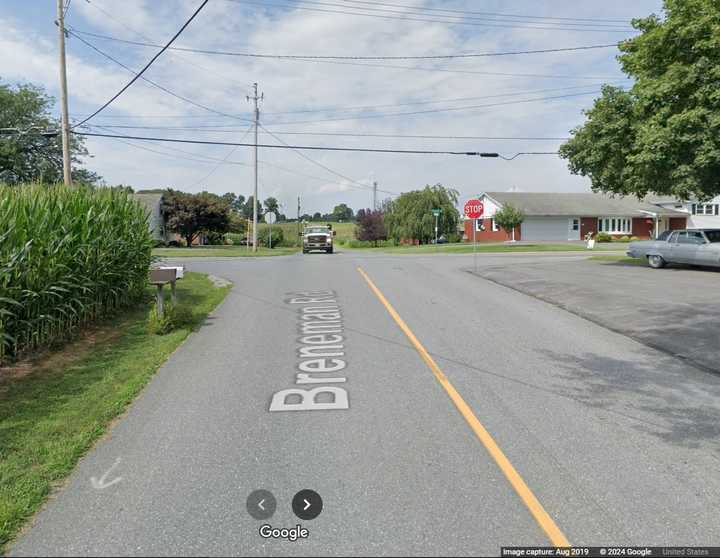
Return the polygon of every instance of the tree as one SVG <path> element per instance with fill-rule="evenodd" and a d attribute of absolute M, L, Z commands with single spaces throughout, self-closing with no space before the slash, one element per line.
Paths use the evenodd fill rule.
<path fill-rule="evenodd" d="M 268 197 L 264 202 L 265 212 L 274 212 L 277 216 L 279 213 L 279 204 L 277 199 L 273 197 Z"/>
<path fill-rule="evenodd" d="M 399 242 L 403 240 L 416 240 L 423 244 L 429 242 L 434 236 L 435 218 L 432 209 L 442 209 L 438 222 L 438 233 L 444 235 L 456 234 L 460 217 L 459 213 L 456 207 L 459 194 L 456 190 L 438 184 L 434 186 L 427 186 L 423 189 L 404 193 L 394 201 L 386 201 L 383 205 L 388 236 Z"/>
<path fill-rule="evenodd" d="M 315 212 L 312 217 L 312 220 L 315 221 L 321 221 L 322 219 L 322 214 L 319 212 Z"/>
<path fill-rule="evenodd" d="M 515 229 L 523 223 L 525 217 L 524 213 L 510 204 L 505 204 L 502 208 L 495 213 L 494 218 L 496 224 L 506 232 L 512 234 L 512 240 L 515 241 Z"/>
<path fill-rule="evenodd" d="M 223 233 L 227 232 L 230 226 L 230 212 L 226 201 L 217 195 L 204 192 L 197 194 L 191 194 L 169 189 L 165 192 L 163 199 L 163 210 L 166 216 L 167 229 L 179 234 L 186 240 L 187 246 L 191 247 L 194 239 L 200 234 Z"/>
<path fill-rule="evenodd" d="M 372 242 L 376 248 L 379 240 L 387 240 L 387 232 L 384 221 L 384 215 L 382 211 L 369 209 L 365 210 L 358 210 L 358 219 L 355 231 L 355 235 L 358 240 Z"/>
<path fill-rule="evenodd" d="M 362 208 L 358 210 L 355 217 L 357 222 L 360 223 L 360 222 L 364 217 L 366 213 L 366 210 Z"/>
<path fill-rule="evenodd" d="M 251 195 L 246 200 L 242 207 L 242 213 L 245 218 L 251 220 L 253 219 L 253 196 Z M 255 204 L 257 205 L 257 209 L 258 219 L 262 214 L 262 206 L 259 201 Z"/>
<path fill-rule="evenodd" d="M 50 110 L 54 104 L 54 99 L 46 94 L 42 88 L 31 85 L 20 85 L 13 87 L 0 82 L 0 128 L 17 128 L 20 132 L 10 130 L 0 133 L 0 183 L 15 184 L 34 181 L 48 183 L 61 182 L 63 178 L 62 144 L 60 135 L 44 135 L 43 131 L 60 129 L 60 123 L 50 115 Z M 70 139 L 70 148 L 73 180 L 78 183 L 93 184 L 100 182 L 100 176 L 89 170 L 80 168 L 81 158 L 88 155 L 83 136 L 71 134 Z"/>
<path fill-rule="evenodd" d="M 630 91 L 608 86 L 602 88 L 602 95 L 586 113 L 587 122 L 572 131 L 572 138 L 559 148 L 561 156 L 567 159 L 572 173 L 590 177 L 594 191 L 642 196 L 650 193 L 673 196 L 682 199 L 708 199 L 720 194 L 720 96 L 717 91 L 720 74 L 720 4 L 715 0 L 664 0 L 664 20 L 656 15 L 633 21 L 633 26 L 642 33 L 621 43 L 619 60 L 623 71 L 635 80 Z"/>
<path fill-rule="evenodd" d="M 231 192 L 223 194 L 222 199 L 227 202 L 232 212 L 238 213 L 242 213 L 245 202 L 245 197 L 242 195 L 237 195 Z"/>
<path fill-rule="evenodd" d="M 353 220 L 354 214 L 353 210 L 343 203 L 336 206 L 331 214 L 333 219 L 337 221 L 349 221 Z"/>

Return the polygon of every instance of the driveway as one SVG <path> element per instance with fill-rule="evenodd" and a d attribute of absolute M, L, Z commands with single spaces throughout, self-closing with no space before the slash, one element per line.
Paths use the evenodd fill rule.
<path fill-rule="evenodd" d="M 677 267 L 655 270 L 648 267 L 619 263 L 608 263 L 579 259 L 556 260 L 551 262 L 535 261 L 531 263 L 493 264 L 481 266 L 477 274 L 484 278 L 553 304 L 702 368 L 720 373 L 720 300 L 717 295 L 720 284 L 720 272 L 715 270 Z"/>

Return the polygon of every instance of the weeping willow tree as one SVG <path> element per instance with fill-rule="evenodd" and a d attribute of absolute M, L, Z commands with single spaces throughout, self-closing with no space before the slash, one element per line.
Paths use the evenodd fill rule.
<path fill-rule="evenodd" d="M 0 362 L 66 338 L 77 327 L 138 301 L 145 292 L 153 242 L 144 209 L 124 191 L 118 189 L 79 187 L 67 188 L 61 185 L 0 186 Z"/>
<path fill-rule="evenodd" d="M 425 244 L 435 237 L 435 227 L 436 219 L 432 211 L 440 208 L 441 212 L 438 218 L 438 235 L 452 235 L 457 233 L 460 215 L 456 207 L 458 202 L 459 194 L 457 190 L 437 184 L 433 186 L 427 186 L 423 189 L 405 193 L 392 202 L 388 203 L 385 209 L 385 223 L 389 237 L 397 242 L 411 240 Z"/>

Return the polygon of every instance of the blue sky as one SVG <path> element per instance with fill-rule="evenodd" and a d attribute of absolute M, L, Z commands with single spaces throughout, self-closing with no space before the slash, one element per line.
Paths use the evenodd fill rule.
<path fill-rule="evenodd" d="M 224 141 L 245 141 L 251 111 L 245 97 L 256 80 L 265 94 L 261 118 L 264 125 L 286 143 L 408 149 L 495 151 L 510 155 L 522 151 L 555 151 L 562 141 L 392 138 L 375 136 L 411 135 L 561 138 L 584 120 L 582 115 L 603 83 L 627 84 L 615 59 L 615 47 L 583 51 L 455 60 L 367 62 L 357 65 L 208 55 L 176 51 L 165 53 L 145 76 L 189 100 L 236 118 L 223 117 L 184 102 L 140 81 L 92 121 L 96 131 Z M 176 43 L 180 47 L 268 54 L 363 56 L 416 56 L 558 48 L 614 43 L 633 34 L 628 20 L 661 11 L 660 0 L 531 2 L 527 1 L 325 0 L 212 0 Z M 327 211 L 341 201 L 357 208 L 371 204 L 368 186 L 374 178 L 383 190 L 398 192 L 438 182 L 459 189 L 463 199 L 483 191 L 518 189 L 528 191 L 581 191 L 589 189 L 589 181 L 569 174 L 565 162 L 552 155 L 518 157 L 512 162 L 464 157 L 308 152 L 305 159 L 295 152 L 265 149 L 260 152 L 260 197 L 277 196 L 290 214 L 300 194 L 304 211 Z M 242 147 L 153 144 L 90 137 L 88 167 L 101 173 L 110 184 L 123 183 L 139 188 L 172 187 L 192 191 L 251 193 L 252 184 L 251 151 Z M 54 0 L 4 0 L 0 5 L 0 22 L 6 31 L 0 39 L 0 79 L 5 82 L 33 82 L 58 95 L 55 7 Z M 199 0 L 72 0 L 66 24 L 72 29 L 140 42 L 165 43 L 199 4 Z M 71 115 L 79 120 L 99 107 L 133 76 L 72 36 L 67 43 Z M 99 49 L 137 71 L 157 50 L 82 35 Z M 261 142 L 278 143 L 271 135 L 261 133 Z M 446 18 L 457 12 L 436 10 L 462 10 L 462 18 Z M 436 111 L 395 117 L 393 113 Z M 372 134 L 369 137 L 318 134 Z M 116 128 L 112 126 L 141 126 L 154 128 Z"/>

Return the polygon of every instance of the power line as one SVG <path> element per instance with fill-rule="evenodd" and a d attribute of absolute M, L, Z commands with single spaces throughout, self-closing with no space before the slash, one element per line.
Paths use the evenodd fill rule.
<path fill-rule="evenodd" d="M 518 137 L 500 136 L 472 136 L 464 135 L 460 136 L 397 134 L 367 133 L 333 132 L 283 131 L 273 130 L 274 133 L 281 136 L 286 135 L 311 136 L 358 137 L 397 139 L 421 139 L 444 140 L 503 140 L 526 141 L 562 141 L 570 139 L 569 137 L 536 137 L 522 136 Z M 214 127 L 191 127 L 140 126 L 126 125 L 105 125 L 105 129 L 113 130 L 120 129 L 137 129 L 179 131 L 195 131 L 213 133 L 236 133 L 242 130 L 234 129 L 218 129 Z M 265 131 L 261 133 L 269 133 Z"/>
<path fill-rule="evenodd" d="M 222 165 L 226 163 L 239 147 L 240 146 L 234 146 L 226 156 L 222 160 L 217 163 L 215 167 L 202 178 L 192 184 L 189 188 L 193 188 L 202 182 L 206 180 L 216 172 Z M 242 142 L 247 136 L 251 130 L 249 126 L 239 141 Z"/>
<path fill-rule="evenodd" d="M 151 40 L 150 38 L 128 24 L 99 5 L 95 1 L 85 0 L 86 3 L 126 29 L 147 41 Z M 176 53 L 171 53 L 172 55 L 190 65 L 209 73 L 227 80 L 228 76 L 215 71 L 198 64 L 186 57 L 184 57 Z M 169 50 L 174 50 L 174 47 L 170 47 Z M 162 45 L 156 45 L 159 49 Z"/>
<path fill-rule="evenodd" d="M 599 18 L 580 18 L 552 16 L 539 16 L 516 14 L 511 14 L 491 12 L 483 12 L 443 8 L 419 7 L 381 2 L 354 0 L 340 0 L 346 3 L 365 4 L 420 9 L 425 11 L 442 12 L 450 12 L 454 13 L 504 17 L 532 19 L 547 20 L 576 21 L 597 22 L 595 21 L 608 22 L 612 22 L 627 23 L 627 19 Z"/>
<path fill-rule="evenodd" d="M 553 53 L 591 50 L 617 47 L 617 43 L 528 50 L 479 53 L 468 53 L 437 55 L 370 56 L 348 55 L 294 55 L 242 52 L 204 49 L 185 47 L 170 47 L 170 50 L 200 54 L 239 57 L 308 61 L 315 60 L 436 60 L 463 59 L 520 55 Z M 155 48 L 161 46 L 150 42 L 136 41 L 85 31 L 74 29 L 76 33 L 104 40 L 119 42 L 139 46 Z"/>
<path fill-rule="evenodd" d="M 258 147 L 279 149 L 323 151 L 363 152 L 372 153 L 414 154 L 433 155 L 455 155 L 489 157 L 497 157 L 497 154 L 468 151 L 426 150 L 413 150 L 366 148 L 358 148 L 327 146 L 312 146 L 292 145 L 284 144 L 280 145 L 274 144 L 257 144 Z M 155 137 L 107 134 L 103 134 L 91 132 L 81 132 L 73 131 L 74 134 L 83 136 L 131 139 L 135 140 L 193 144 L 202 145 L 220 145 L 231 146 L 254 147 L 255 143 L 228 142 Z"/>
<path fill-rule="evenodd" d="M 134 83 L 138 80 L 147 69 L 161 56 L 189 25 L 206 5 L 209 0 L 203 0 L 202 3 L 162 49 L 152 57 L 150 61 L 119 91 L 104 104 L 94 112 L 79 123 L 78 125 L 84 124 L 105 109 L 129 88 Z"/>
<path fill-rule="evenodd" d="M 396 20 L 473 26 L 481 27 L 541 30 L 568 31 L 611 32 L 624 33 L 636 31 L 632 28 L 621 29 L 611 28 L 582 28 L 572 27 L 567 23 L 565 27 L 533 25 L 515 25 L 500 23 L 482 23 L 474 21 L 465 21 L 461 19 L 433 19 L 429 17 L 410 17 L 399 15 L 380 15 L 386 13 L 404 14 L 409 12 L 400 12 L 391 10 L 364 8 L 354 8 L 346 5 L 323 2 L 315 2 L 308 0 L 301 0 L 301 3 L 291 4 L 272 3 L 267 1 L 261 2 L 249 0 L 227 0 L 238 3 L 266 7 L 283 7 L 298 10 L 368 17 L 389 20 Z M 345 10 L 330 10 L 322 8 L 307 7 L 307 5 L 316 5 L 345 8 Z M 344 11 L 348 9 L 365 10 L 372 13 Z M 419 15 L 411 13 L 408 15 Z M 452 16 L 443 16 L 448 18 Z"/>
<path fill-rule="evenodd" d="M 270 135 L 284 146 L 291 149 L 298 155 L 304 159 L 334 175 L 344 179 L 352 183 L 358 184 L 364 187 L 367 186 L 350 178 L 344 175 L 309 157 L 297 149 L 291 147 L 280 138 L 275 135 L 262 125 L 263 130 Z"/>
<path fill-rule="evenodd" d="M 499 157 L 507 161 L 511 161 L 515 159 L 520 156 L 527 155 L 558 155 L 558 152 L 519 152 L 512 156 L 508 157 L 501 155 Z"/>
<path fill-rule="evenodd" d="M 472 110 L 519 104 L 523 104 L 533 102 L 554 100 L 591 95 L 596 95 L 602 91 L 597 90 L 579 93 L 541 97 L 537 97 L 529 99 L 518 100 L 467 106 L 405 112 L 372 114 L 366 115 L 358 115 L 350 117 L 343 117 L 312 120 L 280 122 L 275 122 L 271 125 L 285 125 L 308 124 L 344 121 L 394 117 L 403 116 L 401 117 L 429 114 L 435 114 L 445 112 L 453 112 L 467 110 Z"/>
<path fill-rule="evenodd" d="M 494 72 L 418 66 L 408 66 L 388 64 L 370 64 L 353 60 L 363 60 L 363 57 L 349 57 L 351 60 L 336 56 L 326 57 L 319 56 L 311 57 L 288 55 L 273 55 L 211 50 L 182 47 L 175 47 L 179 51 L 208 55 L 234 56 L 273 59 L 281 61 L 286 61 L 358 66 L 376 68 L 398 69 L 410 71 L 437 72 L 479 75 L 489 75 L 505 77 L 527 77 L 553 79 L 602 80 L 610 79 L 615 80 L 620 76 L 591 76 L 517 73 L 507 72 Z M 104 35 L 72 29 L 76 33 L 106 40 L 150 48 L 154 48 L 160 45 L 138 41 L 132 41 Z M 484 53 L 488 56 L 503 55 L 509 55 L 510 53 L 502 54 Z M 601 48 L 601 45 L 592 45 L 588 48 Z M 576 48 L 588 50 L 584 46 Z M 462 55 L 444 55 L 457 57 Z M 366 57 L 371 59 L 384 57 Z"/>
<path fill-rule="evenodd" d="M 76 38 L 93 50 L 104 57 L 125 69 L 149 84 L 174 97 L 187 103 L 217 115 L 238 120 L 245 122 L 250 122 L 250 120 L 245 118 L 240 117 L 213 109 L 181 95 L 158 83 L 140 74 L 131 68 L 97 47 L 77 34 L 75 30 L 68 29 L 68 33 Z M 93 116 L 91 116 L 74 126 L 81 126 Z"/>

